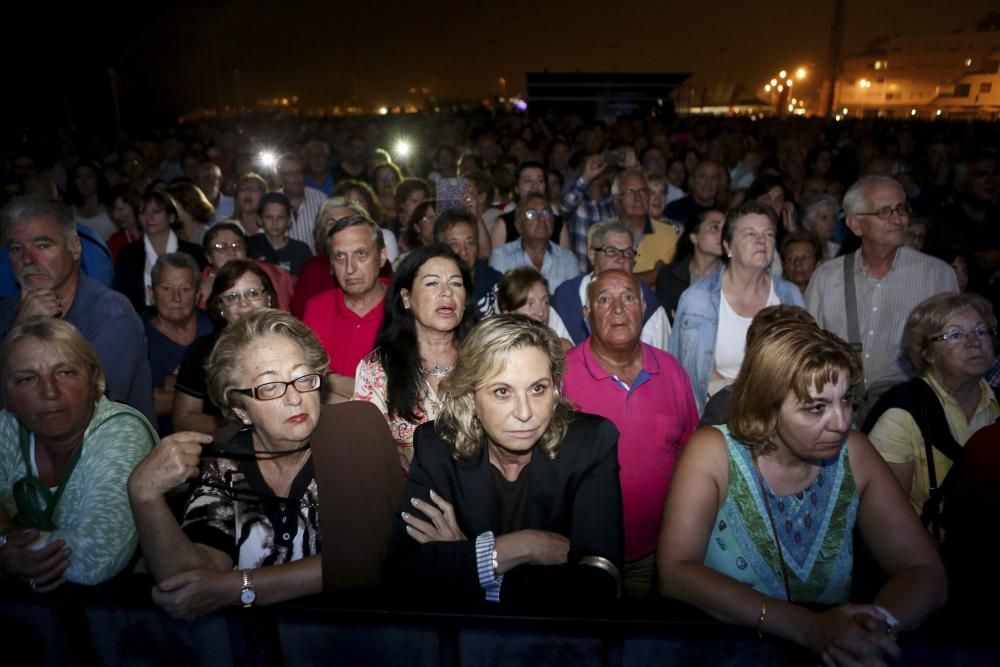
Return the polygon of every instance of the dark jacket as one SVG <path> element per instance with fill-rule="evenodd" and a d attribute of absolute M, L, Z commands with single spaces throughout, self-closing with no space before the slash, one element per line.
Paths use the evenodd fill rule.
<path fill-rule="evenodd" d="M 557 566 L 522 565 L 506 572 L 500 591 L 500 603 L 515 605 L 524 602 L 557 604 L 614 598 L 618 584 L 604 569 L 578 564 L 585 556 L 599 556 L 611 562 L 621 573 L 624 555 L 622 510 L 617 453 L 618 431 L 610 421 L 593 415 L 574 413 L 556 459 L 548 460 L 537 450 L 522 474 L 528 474 L 528 496 L 523 528 L 556 532 L 570 539 L 568 564 Z M 477 574 L 475 542 L 478 535 L 491 530 L 499 536 L 499 507 L 494 498 L 491 467 L 485 445 L 475 459 L 455 461 L 451 453 L 451 445 L 439 436 L 432 421 L 417 428 L 414 437 L 415 454 L 400 505 L 402 511 L 418 514 L 409 501 L 416 496 L 430 503 L 430 489 L 454 505 L 455 516 L 467 541 L 420 544 L 408 535 L 398 512 L 395 518 L 386 561 L 386 579 L 397 589 L 417 591 L 435 599 L 456 598 L 472 602 L 485 599 Z"/>
<path fill-rule="evenodd" d="M 119 253 L 113 286 L 115 290 L 125 295 L 139 314 L 146 308 L 145 289 L 143 277 L 145 266 L 145 244 L 142 238 L 125 246 Z M 206 265 L 203 251 L 199 245 L 178 239 L 178 252 L 183 252 L 192 256 L 198 263 L 200 270 Z"/>

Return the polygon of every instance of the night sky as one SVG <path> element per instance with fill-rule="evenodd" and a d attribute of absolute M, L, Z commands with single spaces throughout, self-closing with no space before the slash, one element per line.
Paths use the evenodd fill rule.
<path fill-rule="evenodd" d="M 4 41 L 6 78 L 15 93 L 2 111 L 6 125 L 64 117 L 67 112 L 80 122 L 112 115 L 107 70 L 112 66 L 120 77 L 124 120 L 135 123 L 155 112 L 170 114 L 214 105 L 220 90 L 223 104 L 236 104 L 233 69 L 240 69 L 244 103 L 263 97 L 299 95 L 305 108 L 344 102 L 356 94 L 365 105 L 403 103 L 411 86 L 428 87 L 440 97 L 482 97 L 499 94 L 498 76 L 506 76 L 511 94 L 521 90 L 524 71 L 657 71 L 694 72 L 698 84 L 746 82 L 752 88 L 781 68 L 825 62 L 833 2 L 774 0 L 764 3 L 703 0 L 676 3 L 620 1 L 608 3 L 524 0 L 485 3 L 453 0 L 402 3 L 391 0 L 345 3 L 187 1 L 131 4 L 133 8 L 106 12 L 95 3 L 82 3 L 74 9 L 58 9 L 39 1 L 6 23 Z M 845 55 L 875 37 L 895 33 L 921 34 L 966 27 L 992 9 L 1000 9 L 1000 0 L 969 0 L 947 3 L 936 0 L 846 0 Z"/>

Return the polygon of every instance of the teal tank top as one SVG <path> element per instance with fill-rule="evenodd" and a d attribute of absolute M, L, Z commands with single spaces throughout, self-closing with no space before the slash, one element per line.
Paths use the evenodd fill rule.
<path fill-rule="evenodd" d="M 803 603 L 841 604 L 849 600 L 853 562 L 852 539 L 859 502 L 858 491 L 851 471 L 846 443 L 837 457 L 825 463 L 814 481 L 800 492 L 786 496 L 775 495 L 766 481 L 762 479 L 788 572 L 790 590 L 787 595 L 774 533 L 761 494 L 761 485 L 749 446 L 734 439 L 726 426 L 718 426 L 727 443 L 729 466 L 729 487 L 725 501 L 715 520 L 704 561 L 705 565 L 743 583 L 768 596 Z"/>

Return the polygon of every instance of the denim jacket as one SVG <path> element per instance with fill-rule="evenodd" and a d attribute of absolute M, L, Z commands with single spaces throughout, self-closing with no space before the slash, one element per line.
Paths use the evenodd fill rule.
<path fill-rule="evenodd" d="M 691 285 L 681 296 L 674 321 L 669 350 L 682 364 L 689 376 L 700 416 L 704 411 L 714 359 L 720 308 L 723 267 L 718 270 Z M 781 303 L 804 307 L 804 302 L 800 291 L 797 286 L 771 274 L 774 291 Z"/>

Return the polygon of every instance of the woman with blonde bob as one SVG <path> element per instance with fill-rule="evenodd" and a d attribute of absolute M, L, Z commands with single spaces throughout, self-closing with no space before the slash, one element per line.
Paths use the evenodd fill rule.
<path fill-rule="evenodd" d="M 860 362 L 846 342 L 808 322 L 788 322 L 766 331 L 750 347 L 734 386 L 728 426 L 699 429 L 689 440 L 674 473 L 661 526 L 657 559 L 661 594 L 695 605 L 719 619 L 787 639 L 815 651 L 827 665 L 881 664 L 885 655 L 899 656 L 894 632 L 914 627 L 945 601 L 945 578 L 942 563 L 885 463 L 864 436 L 850 429 L 852 413 L 851 390 L 861 377 Z M 849 604 L 852 568 L 852 533 L 855 526 L 889 578 L 871 604 Z M 834 605 L 824 612 L 807 609 L 803 604 Z"/>
<path fill-rule="evenodd" d="M 517 604 L 522 601 L 560 601 L 613 598 L 617 594 L 623 555 L 623 535 L 617 457 L 617 432 L 610 420 L 572 412 L 561 391 L 565 359 L 558 339 L 548 327 L 524 315 L 499 315 L 480 322 L 465 341 L 454 372 L 442 382 L 443 406 L 437 420 L 420 426 L 414 435 L 415 454 L 390 543 L 385 573 L 396 587 L 451 597 Z"/>

